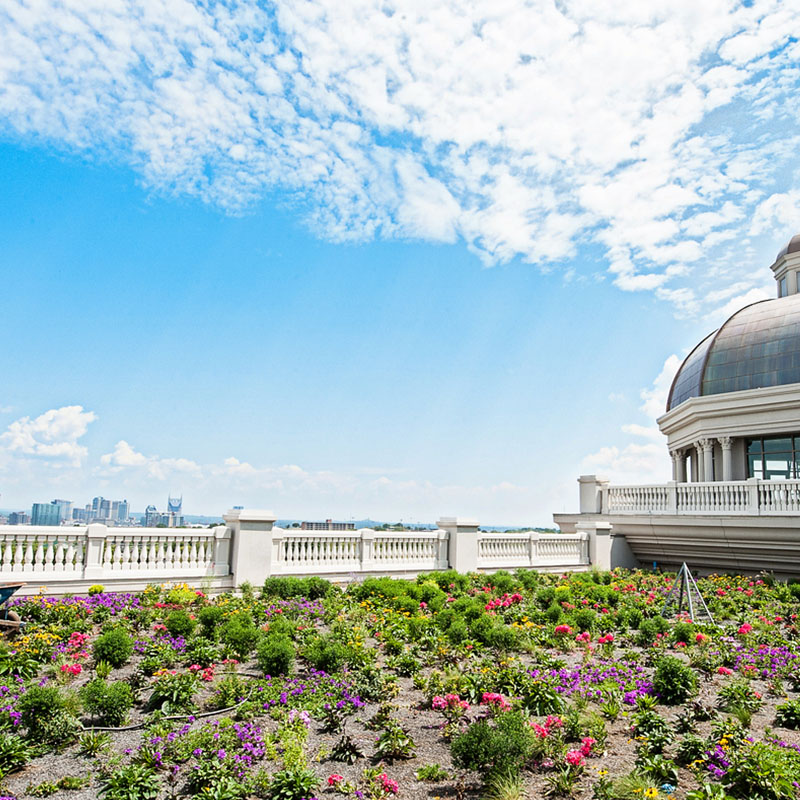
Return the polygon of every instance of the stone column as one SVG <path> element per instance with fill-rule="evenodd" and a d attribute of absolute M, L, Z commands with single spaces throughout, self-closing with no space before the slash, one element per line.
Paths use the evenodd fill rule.
<path fill-rule="evenodd" d="M 697 469 L 695 474 L 693 474 L 693 482 L 701 482 L 704 478 L 704 452 L 702 447 L 701 440 L 692 444 L 696 452 L 697 460 Z"/>
<path fill-rule="evenodd" d="M 722 481 L 728 481 L 732 480 L 732 437 L 720 437 L 718 440 L 722 450 Z"/>
<path fill-rule="evenodd" d="M 713 473 L 713 439 L 701 439 L 700 444 L 703 450 L 703 474 L 705 482 L 711 482 L 714 480 Z"/>
<path fill-rule="evenodd" d="M 231 571 L 234 577 L 234 585 L 238 588 L 245 580 L 259 587 L 271 574 L 272 550 L 272 529 L 277 517 L 271 511 L 235 509 L 224 514 L 223 518 L 230 529 L 232 538 Z"/>
<path fill-rule="evenodd" d="M 681 450 L 672 450 L 670 454 L 672 461 L 672 481 L 681 483 L 686 481 L 686 473 L 685 469 L 686 465 L 685 460 L 685 453 Z"/>
<path fill-rule="evenodd" d="M 462 518 L 448 517 L 440 519 L 437 523 L 437 527 L 447 531 L 449 536 L 449 567 L 461 573 L 473 572 L 477 570 L 478 564 L 478 529 L 479 525 L 476 520 Z"/>

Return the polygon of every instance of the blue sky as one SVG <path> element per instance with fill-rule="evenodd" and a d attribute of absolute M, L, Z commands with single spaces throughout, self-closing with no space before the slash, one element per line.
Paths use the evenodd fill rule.
<path fill-rule="evenodd" d="M 0 176 L 0 267 L 4 290 L 0 406 L 0 507 L 15 508 L 58 496 L 84 502 L 96 493 L 162 506 L 169 491 L 183 494 L 189 512 L 217 514 L 234 504 L 272 508 L 282 517 L 398 518 L 431 521 L 439 514 L 475 515 L 485 523 L 547 524 L 551 513 L 577 507 L 577 474 L 599 470 L 619 481 L 665 480 L 670 461 L 653 423 L 684 351 L 734 310 L 772 292 L 768 267 L 778 249 L 800 226 L 795 105 L 797 44 L 785 34 L 797 20 L 779 3 L 681 3 L 659 12 L 591 4 L 439 3 L 392 7 L 356 1 L 200 7 L 189 4 L 9 5 L 0 17 Z"/>

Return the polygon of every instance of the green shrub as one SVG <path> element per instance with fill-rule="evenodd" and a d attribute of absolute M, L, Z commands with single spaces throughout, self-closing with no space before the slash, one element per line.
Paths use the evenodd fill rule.
<path fill-rule="evenodd" d="M 156 774 L 149 768 L 135 763 L 118 769 L 111 774 L 100 789 L 100 796 L 106 800 L 157 800 L 160 793 L 160 784 Z"/>
<path fill-rule="evenodd" d="M 742 709 L 751 713 L 756 711 L 761 708 L 763 702 L 759 694 L 744 680 L 740 680 L 723 686 L 718 693 L 717 705 L 722 711 L 733 712 L 737 709 Z"/>
<path fill-rule="evenodd" d="M 800 700 L 791 700 L 777 706 L 776 713 L 775 724 L 781 727 L 795 730 L 800 729 Z"/>
<path fill-rule="evenodd" d="M 103 678 L 96 678 L 85 685 L 81 690 L 80 695 L 86 711 L 98 719 L 103 726 L 116 727 L 123 725 L 134 702 L 132 687 L 126 682 L 119 681 L 108 684 Z"/>
<path fill-rule="evenodd" d="M 693 670 L 679 659 L 673 656 L 666 656 L 658 660 L 653 678 L 653 684 L 654 690 L 662 702 L 668 705 L 677 705 L 683 703 L 697 692 L 697 679 Z"/>
<path fill-rule="evenodd" d="M 153 686 L 153 690 L 150 700 L 150 708 L 160 709 L 167 714 L 183 711 L 191 711 L 194 707 L 194 694 L 198 687 L 198 681 L 194 674 L 188 673 L 167 673 L 158 677 Z"/>
<path fill-rule="evenodd" d="M 330 674 L 338 671 L 347 663 L 351 650 L 333 634 L 316 637 L 310 641 L 303 651 L 303 656 L 313 668 Z"/>
<path fill-rule="evenodd" d="M 284 599 L 303 598 L 314 600 L 325 596 L 332 590 L 332 583 L 318 576 L 312 576 L 307 578 L 283 577 L 270 577 L 265 580 L 262 589 L 262 596 Z"/>
<path fill-rule="evenodd" d="M 500 715 L 494 723 L 487 720 L 481 720 L 473 724 L 464 732 L 454 737 L 451 743 L 451 752 L 454 764 L 457 766 L 478 771 L 488 775 L 503 773 L 518 774 L 532 755 L 535 744 L 535 734 L 520 712 L 511 711 Z"/>
<path fill-rule="evenodd" d="M 121 628 L 112 628 L 99 636 L 94 644 L 93 651 L 95 662 L 105 661 L 115 668 L 122 667 L 130 658 L 133 652 L 133 641 L 126 631 Z"/>
<path fill-rule="evenodd" d="M 304 800 L 304 798 L 312 798 L 320 782 L 316 775 L 312 770 L 302 767 L 296 767 L 292 769 L 285 769 L 274 774 L 269 785 L 268 800 Z"/>
<path fill-rule="evenodd" d="M 95 584 L 90 586 L 87 591 L 88 595 L 91 596 L 103 593 L 105 591 L 104 586 L 99 584 Z"/>
<path fill-rule="evenodd" d="M 67 702 L 65 696 L 55 686 L 31 686 L 19 699 L 17 703 L 17 709 L 20 713 L 20 722 L 26 729 L 31 738 L 41 738 L 48 723 L 54 719 L 59 713 L 67 710 Z"/>
<path fill-rule="evenodd" d="M 288 675 L 292 672 L 295 656 L 295 646 L 289 637 L 281 634 L 270 633 L 258 644 L 257 657 L 259 668 L 267 675 L 271 676 Z"/>
<path fill-rule="evenodd" d="M 698 759 L 703 759 L 707 746 L 705 739 L 695 734 L 689 733 L 682 738 L 677 747 L 675 759 L 677 763 L 683 766 L 687 766 Z"/>
<path fill-rule="evenodd" d="M 19 769 L 27 763 L 30 757 L 28 747 L 24 740 L 18 736 L 4 732 L 0 734 L 0 779 L 12 772 Z"/>
<path fill-rule="evenodd" d="M 694 641 L 695 633 L 695 628 L 691 623 L 680 621 L 673 625 L 671 633 L 671 638 L 673 642 L 680 642 L 689 643 Z"/>
<path fill-rule="evenodd" d="M 195 622 L 185 610 L 180 609 L 171 612 L 166 618 L 165 623 L 168 632 L 174 637 L 179 637 L 189 638 L 195 627 Z"/>
<path fill-rule="evenodd" d="M 725 778 L 726 788 L 731 795 L 752 800 L 793 800 L 797 797 L 794 781 L 800 772 L 800 754 L 787 748 L 774 747 L 762 742 L 744 744 L 731 753 L 729 766 Z"/>
<path fill-rule="evenodd" d="M 202 633 L 206 638 L 215 639 L 217 633 L 216 629 L 223 619 L 224 613 L 221 607 L 214 605 L 209 605 L 201 608 L 197 616 L 202 628 Z"/>
<path fill-rule="evenodd" d="M 574 613 L 573 618 L 575 626 L 582 632 L 587 631 L 591 631 L 595 626 L 597 614 L 593 609 L 583 608 Z"/>
<path fill-rule="evenodd" d="M 249 614 L 240 613 L 228 618 L 221 631 L 221 639 L 236 655 L 241 660 L 245 660 L 256 647 L 260 634 Z"/>

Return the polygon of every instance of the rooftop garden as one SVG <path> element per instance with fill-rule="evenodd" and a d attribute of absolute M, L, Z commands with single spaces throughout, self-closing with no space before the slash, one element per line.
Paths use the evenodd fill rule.
<path fill-rule="evenodd" d="M 369 579 L 342 590 L 321 579 L 271 578 L 263 586 L 213 598 L 189 586 L 152 586 L 140 594 L 109 593 L 97 586 L 86 597 L 36 597 L 11 602 L 27 626 L 0 641 L 0 793 L 5 799 L 54 796 L 71 800 L 165 800 L 172 798 L 299 800 L 387 800 L 392 797 L 510 800 L 544 797 L 633 800 L 671 797 L 692 800 L 787 800 L 800 797 L 800 587 L 761 577 L 712 576 L 697 582 L 718 624 L 695 624 L 684 618 L 666 620 L 659 615 L 675 576 L 643 572 L 544 574 L 524 571 L 489 575 L 427 574 L 414 581 Z"/>

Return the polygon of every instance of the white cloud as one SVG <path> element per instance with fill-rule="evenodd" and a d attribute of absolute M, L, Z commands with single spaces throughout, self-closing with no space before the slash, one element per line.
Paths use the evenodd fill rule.
<path fill-rule="evenodd" d="M 4 460 L 33 458 L 45 461 L 52 466 L 79 466 L 87 455 L 87 448 L 77 442 L 86 434 L 89 424 L 97 418 L 94 412 L 84 411 L 83 406 L 75 405 L 49 410 L 33 419 L 27 416 L 12 422 L 0 436 L 0 451 L 4 451 Z"/>
<path fill-rule="evenodd" d="M 670 387 L 682 360 L 675 354 L 669 356 L 651 385 L 640 391 L 641 404 L 639 410 L 648 421 L 647 426 L 635 421 L 621 426 L 622 433 L 647 441 L 633 441 L 621 447 L 614 445 L 605 446 L 585 457 L 581 463 L 581 470 L 609 477 L 616 484 L 640 483 L 659 483 L 670 479 L 671 464 L 666 447 L 666 441 L 656 425 L 656 419 L 664 414 Z"/>
<path fill-rule="evenodd" d="M 192 195 L 234 212 L 277 190 L 288 192 L 316 231 L 335 240 L 409 236 L 448 243 L 460 237 L 489 264 L 518 257 L 546 268 L 571 256 L 581 242 L 604 247 L 619 289 L 652 292 L 685 314 L 704 308 L 705 276 L 693 268 L 716 247 L 720 259 L 734 258 L 744 238 L 796 223 L 797 191 L 789 182 L 797 145 L 796 78 L 797 47 L 788 39 L 800 20 L 796 7 L 767 0 L 734 5 L 726 0 L 677 0 L 669 4 L 513 2 L 490 0 L 413 0 L 399 5 L 371 0 L 224 4 L 164 3 L 9 0 L 0 11 L 0 129 L 4 134 L 128 162 L 157 191 Z"/>

